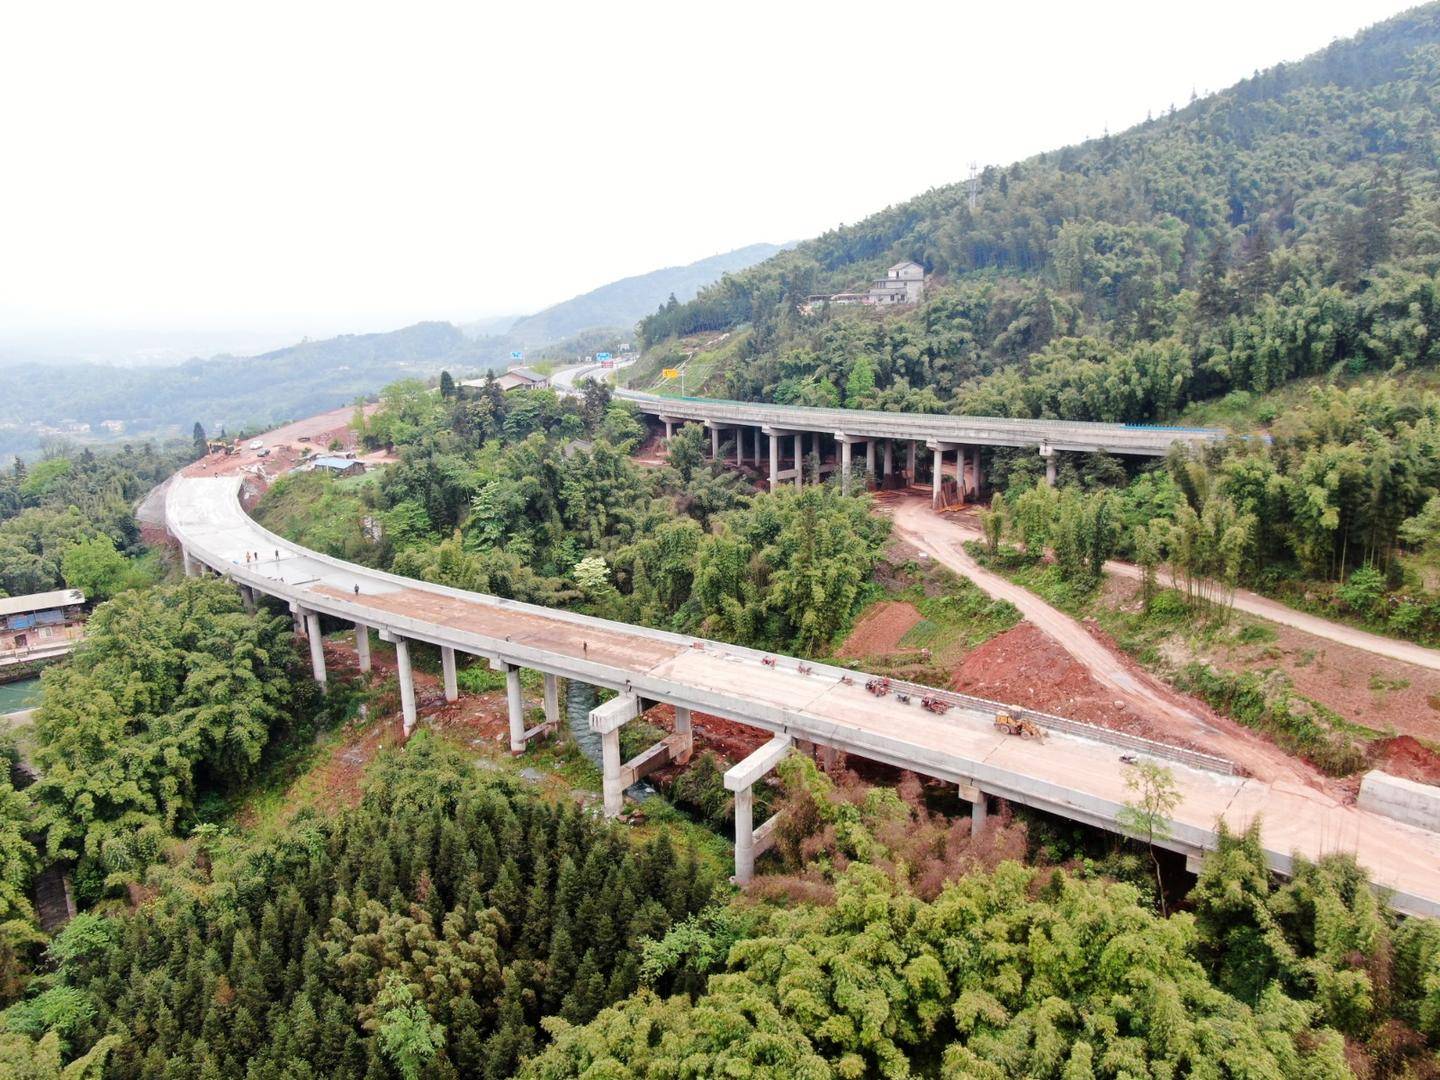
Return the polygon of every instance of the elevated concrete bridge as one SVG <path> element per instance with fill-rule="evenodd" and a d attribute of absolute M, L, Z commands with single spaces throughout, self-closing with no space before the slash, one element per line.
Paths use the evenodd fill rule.
<path fill-rule="evenodd" d="M 613 395 L 663 422 L 668 439 L 679 424 L 701 422 L 711 431 L 712 451 L 718 458 L 722 436 L 733 439 L 737 464 L 760 463 L 768 454 L 770 490 L 786 480 L 802 484 L 807 457 L 813 454 L 822 473 L 839 469 L 848 484 L 852 469 L 853 446 L 864 444 L 867 472 L 882 481 L 895 473 L 898 451 L 904 453 L 906 482 L 917 482 L 921 456 L 930 456 L 927 469 L 937 503 L 947 468 L 953 471 L 961 492 L 979 492 L 984 486 L 982 447 L 1034 449 L 1046 462 L 1048 482 L 1056 483 L 1056 452 L 1106 452 L 1123 455 L 1164 456 L 1175 443 L 1193 446 L 1222 441 L 1228 433 L 1217 429 L 1035 420 L 792 406 L 686 397 L 670 397 L 621 389 Z"/>
<path fill-rule="evenodd" d="M 406 732 L 417 722 L 409 643 L 428 642 L 441 650 L 446 697 L 456 697 L 456 653 L 484 657 L 507 677 L 510 747 L 516 754 L 559 723 L 558 678 L 576 679 L 617 692 L 591 714 L 591 727 L 603 734 L 605 811 L 619 813 L 623 787 L 659 762 L 689 756 L 691 709 L 730 719 L 772 733 L 772 741 L 726 774 L 726 785 L 736 796 L 736 877 L 747 881 L 769 832 L 751 827 L 751 786 L 795 745 L 846 752 L 954 783 L 973 805 L 972 827 L 981 828 L 990 799 L 1002 798 L 1115 832 L 1128 799 L 1124 755 L 1153 757 L 1171 767 L 1182 798 L 1163 846 L 1197 860 L 1216 845 L 1216 824 L 1222 817 L 1236 829 L 1262 817 L 1266 858 L 1276 872 L 1290 872 L 1292 852 L 1313 858 L 1335 851 L 1353 852 L 1401 912 L 1440 916 L 1440 835 L 1342 802 L 1305 785 L 1263 782 L 1235 775 L 1228 762 L 1056 718 L 942 692 L 954 706 L 945 716 L 865 691 L 866 675 L 844 669 L 415 581 L 324 556 L 283 540 L 251 519 L 238 503 L 239 476 L 177 475 L 166 497 L 166 525 L 182 547 L 187 572 L 213 571 L 236 581 L 250 604 L 261 593 L 287 602 L 309 643 L 315 678 L 326 679 L 319 620 L 322 615 L 355 624 L 361 668 L 369 668 L 369 631 L 395 644 Z M 676 707 L 676 734 L 628 763 L 619 761 L 619 729 L 651 702 Z M 992 722 L 1001 708 L 1030 717 L 1050 729 L 1043 743 L 1001 734 Z M 544 719 L 528 726 L 520 680 L 522 667 L 544 674 Z"/>

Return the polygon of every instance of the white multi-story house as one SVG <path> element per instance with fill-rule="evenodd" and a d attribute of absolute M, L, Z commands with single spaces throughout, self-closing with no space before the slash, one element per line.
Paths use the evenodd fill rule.
<path fill-rule="evenodd" d="M 889 268 L 884 278 L 876 280 L 868 292 L 865 302 L 874 305 L 916 304 L 923 299 L 925 273 L 923 267 L 911 260 L 898 263 Z"/>

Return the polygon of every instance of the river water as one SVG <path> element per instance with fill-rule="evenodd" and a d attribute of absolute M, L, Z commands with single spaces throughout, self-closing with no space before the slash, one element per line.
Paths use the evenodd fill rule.
<path fill-rule="evenodd" d="M 38 677 L 0 684 L 0 714 L 32 708 L 39 704 L 40 690 L 40 681 Z"/>

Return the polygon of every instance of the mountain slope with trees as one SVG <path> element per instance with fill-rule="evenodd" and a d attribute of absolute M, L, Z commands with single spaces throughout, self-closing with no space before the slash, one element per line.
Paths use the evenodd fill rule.
<path fill-rule="evenodd" d="M 875 370 L 874 405 L 900 404 L 932 391 L 940 406 L 967 409 L 980 391 L 989 410 L 1080 419 L 1161 420 L 1191 400 L 1239 389 L 1262 391 L 1297 375 L 1328 371 L 1335 363 L 1386 370 L 1397 360 L 1413 365 L 1435 362 L 1434 274 L 1440 261 L 1440 196 L 1437 192 L 1434 99 L 1440 91 L 1440 9 L 1432 3 L 1292 65 L 1283 65 L 1125 132 L 985 171 L 973 212 L 964 183 L 944 187 L 808 242 L 704 290 L 690 304 L 667 305 L 642 323 L 644 341 L 753 323 L 749 359 L 732 372 L 726 390 L 740 396 L 846 403 L 846 385 L 857 364 Z M 902 257 L 917 260 L 931 274 L 930 300 L 904 318 L 882 319 L 867 311 L 829 309 L 806 318 L 798 308 L 807 295 L 858 285 Z"/>
<path fill-rule="evenodd" d="M 973 211 L 965 184 L 939 188 L 725 279 L 687 304 L 666 305 L 642 323 L 643 340 L 663 353 L 671 336 L 747 326 L 737 358 L 705 388 L 726 396 L 789 403 L 1110 422 L 1169 423 L 1200 402 L 1232 401 L 1234 414 L 1268 425 L 1272 446 L 1250 439 L 1207 453 L 1198 472 L 1182 461 L 1157 474 L 1141 463 L 1064 454 L 1061 481 L 1124 491 L 1133 524 L 1156 521 L 1160 532 L 1115 537 L 1122 551 L 1172 561 L 1195 554 L 1187 541 L 1205 537 L 1204 569 L 1398 634 L 1434 639 L 1440 632 L 1440 602 L 1429 567 L 1440 555 L 1440 413 L 1432 390 L 1440 364 L 1440 141 L 1440 5 L 1430 4 L 1127 131 L 985 171 Z M 901 312 L 802 303 L 808 295 L 854 286 L 902 257 L 922 262 L 931 276 L 925 303 Z M 986 474 L 1011 499 L 1034 485 L 1041 469 L 1035 454 L 996 450 Z M 1262 398 L 1303 378 L 1313 386 L 1300 408 L 1266 407 Z M 1365 585 L 1349 599 L 1328 588 L 1353 574 Z"/>

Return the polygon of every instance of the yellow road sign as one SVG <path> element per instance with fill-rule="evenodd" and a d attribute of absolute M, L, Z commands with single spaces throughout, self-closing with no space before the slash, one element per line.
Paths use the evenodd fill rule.
<path fill-rule="evenodd" d="M 678 378 L 680 374 L 679 369 L 673 368 L 667 368 L 662 371 L 663 378 L 672 379 Z"/>

